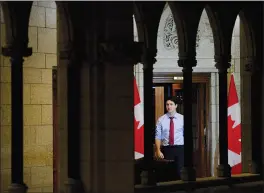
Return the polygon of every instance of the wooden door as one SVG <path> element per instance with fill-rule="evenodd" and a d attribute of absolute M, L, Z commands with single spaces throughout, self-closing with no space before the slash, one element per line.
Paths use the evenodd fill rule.
<path fill-rule="evenodd" d="M 58 143 L 58 125 L 57 106 L 57 68 L 55 67 L 53 67 L 52 72 L 52 95 L 53 119 L 53 193 L 58 193 Z"/>
<path fill-rule="evenodd" d="M 207 161 L 207 150 L 206 145 L 207 147 L 206 130 L 206 109 L 207 111 L 206 106 L 206 85 L 203 83 L 199 84 L 198 83 L 197 90 L 197 117 L 197 121 L 198 141 L 198 149 L 197 153 L 200 155 L 197 155 L 198 159 L 197 168 L 199 175 L 199 177 L 206 177 L 207 175 L 208 168 Z"/>
<path fill-rule="evenodd" d="M 207 160 L 207 155 L 205 139 L 206 139 L 205 132 L 205 127 L 207 118 L 206 117 L 206 105 L 207 101 L 206 94 L 206 88 L 205 84 L 201 83 L 194 83 L 192 89 L 192 118 L 193 140 L 193 146 L 194 166 L 196 169 L 197 177 L 203 177 L 207 176 L 208 167 Z M 181 114 L 183 114 L 183 89 L 178 86 L 173 85 L 172 94 L 173 96 L 177 97 L 179 103 L 178 105 L 177 112 Z"/>
<path fill-rule="evenodd" d="M 157 86 L 159 87 L 155 87 L 155 123 L 157 122 L 158 118 L 164 114 L 164 87 L 162 86 Z"/>

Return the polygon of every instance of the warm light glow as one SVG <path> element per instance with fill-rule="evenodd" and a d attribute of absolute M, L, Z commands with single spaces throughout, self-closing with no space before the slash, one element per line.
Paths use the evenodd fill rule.
<path fill-rule="evenodd" d="M 183 80 L 183 77 L 179 77 L 175 76 L 174 77 L 173 76 L 174 80 Z"/>

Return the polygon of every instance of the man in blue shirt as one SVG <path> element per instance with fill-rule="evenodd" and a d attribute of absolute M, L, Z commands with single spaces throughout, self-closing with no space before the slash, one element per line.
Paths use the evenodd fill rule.
<path fill-rule="evenodd" d="M 177 173 L 179 177 L 180 175 L 180 170 L 181 170 L 183 166 L 184 156 L 184 137 L 183 133 L 184 129 L 183 115 L 180 114 L 176 112 L 177 104 L 177 100 L 174 98 L 170 98 L 166 100 L 166 107 L 167 113 L 161 116 L 158 120 L 156 125 L 155 140 L 156 150 L 155 154 L 158 159 L 174 160 L 177 165 Z"/>

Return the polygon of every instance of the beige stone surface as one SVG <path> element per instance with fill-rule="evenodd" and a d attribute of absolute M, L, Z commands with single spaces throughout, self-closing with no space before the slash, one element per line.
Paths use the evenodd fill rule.
<path fill-rule="evenodd" d="M 1 105 L 0 111 L 1 117 L 1 121 L 0 123 L 2 126 L 11 125 L 11 105 Z"/>
<path fill-rule="evenodd" d="M 49 28 L 56 28 L 57 26 L 56 9 L 52 8 L 46 8 L 46 27 Z"/>
<path fill-rule="evenodd" d="M 31 104 L 52 104 L 52 85 L 48 84 L 32 84 L 31 87 Z"/>
<path fill-rule="evenodd" d="M 43 7 L 36 6 L 32 6 L 31 11 L 30 17 L 29 26 L 44 27 L 45 27 L 45 8 Z"/>
<path fill-rule="evenodd" d="M 0 78 L 1 82 L 1 83 L 10 82 L 11 82 L 11 71 L 10 67 L 1 67 L 0 76 L 1 74 L 1 80 Z"/>
<path fill-rule="evenodd" d="M 38 52 L 47 53 L 51 53 L 55 54 L 57 50 L 56 41 L 56 35 L 57 31 L 56 29 L 46 28 L 38 28 Z"/>
<path fill-rule="evenodd" d="M 41 72 L 41 83 L 48 84 L 52 84 L 52 69 L 42 69 Z"/>
<path fill-rule="evenodd" d="M 57 66 L 57 55 L 55 54 L 46 54 L 46 68 L 52 68 L 52 66 Z"/>
<path fill-rule="evenodd" d="M 42 114 L 42 124 L 45 125 L 51 125 L 53 120 L 52 113 L 52 105 L 43 105 L 41 106 L 42 110 L 41 108 Z"/>
<path fill-rule="evenodd" d="M 39 7 L 54 8 L 56 8 L 56 4 L 55 1 L 38 1 L 37 4 Z"/>
<path fill-rule="evenodd" d="M 42 81 L 42 71 L 41 69 L 31 68 L 24 68 L 24 72 L 23 72 L 24 74 L 23 79 L 24 83 L 41 83 Z"/>
<path fill-rule="evenodd" d="M 24 67 L 40 68 L 45 68 L 45 54 L 43 53 L 33 53 L 32 56 L 29 57 L 24 59 L 25 60 L 24 63 Z"/>
<path fill-rule="evenodd" d="M 28 126 L 29 125 L 40 125 L 41 123 L 41 105 L 24 105 L 24 125 Z"/>
<path fill-rule="evenodd" d="M 29 27 L 28 31 L 29 37 L 29 46 L 32 47 L 32 51 L 35 52 L 37 52 L 38 38 L 37 29 L 39 28 L 35 27 Z"/>
<path fill-rule="evenodd" d="M 52 166 L 47 166 L 43 167 L 32 167 L 31 170 L 31 183 L 33 187 L 36 186 L 43 187 L 44 184 L 44 186 L 51 185 L 53 183 L 52 172 L 53 174 L 52 169 L 53 169 Z"/>

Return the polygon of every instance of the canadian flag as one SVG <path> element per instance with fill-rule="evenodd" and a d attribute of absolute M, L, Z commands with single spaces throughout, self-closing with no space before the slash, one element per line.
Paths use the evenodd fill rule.
<path fill-rule="evenodd" d="M 241 155 L 241 115 L 239 102 L 233 75 L 232 73 L 230 80 L 229 92 L 228 99 L 228 162 L 232 169 L 231 172 L 233 174 L 239 174 L 242 172 Z"/>
<path fill-rule="evenodd" d="M 141 105 L 141 102 L 137 84 L 136 79 L 134 76 L 134 143 L 135 159 L 138 159 L 144 157 L 144 124 L 143 109 Z"/>

